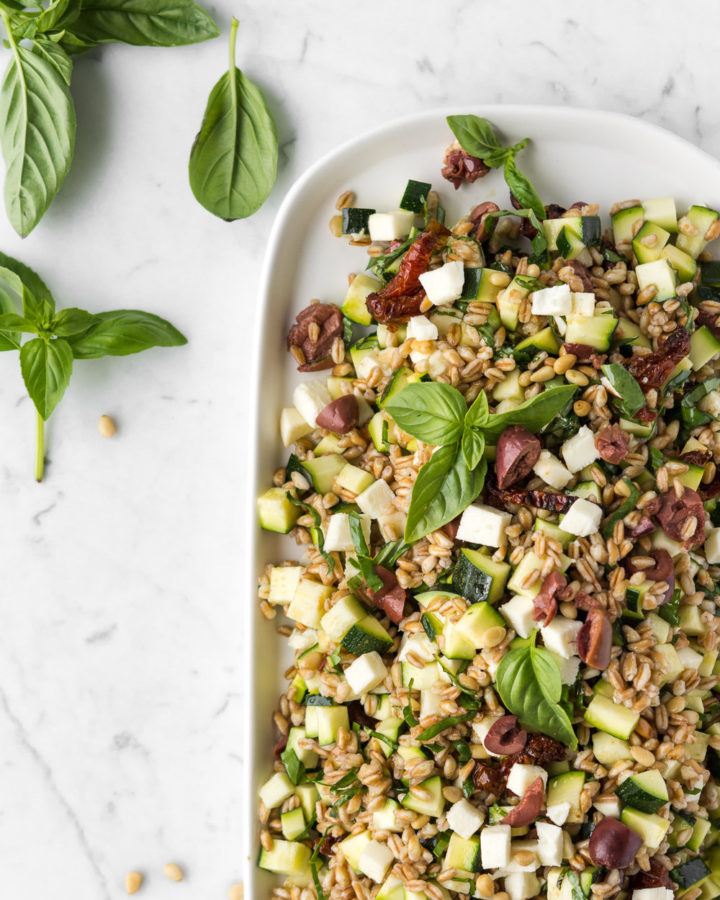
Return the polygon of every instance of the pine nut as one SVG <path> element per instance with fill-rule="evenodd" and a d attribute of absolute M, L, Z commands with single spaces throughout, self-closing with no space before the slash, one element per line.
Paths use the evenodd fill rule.
<path fill-rule="evenodd" d="M 554 370 L 556 374 L 561 375 L 565 373 L 575 365 L 577 358 L 574 354 L 569 353 L 567 354 L 563 354 L 554 362 Z"/>
<path fill-rule="evenodd" d="M 590 380 L 581 372 L 575 369 L 570 369 L 564 373 L 566 380 L 573 384 L 580 386 L 587 386 Z"/>
<path fill-rule="evenodd" d="M 336 215 L 330 219 L 329 226 L 331 233 L 336 237 L 340 237 L 342 234 L 342 216 Z"/>
<path fill-rule="evenodd" d="M 169 863 L 164 866 L 163 872 L 167 878 L 176 882 L 180 882 L 183 880 L 184 874 L 180 867 L 175 863 Z"/>
<path fill-rule="evenodd" d="M 244 887 L 242 883 L 239 882 L 232 885 L 228 890 L 228 900 L 244 900 Z"/>
<path fill-rule="evenodd" d="M 580 417 L 584 417 L 588 415 L 591 408 L 590 403 L 584 400 L 579 400 L 574 403 L 573 408 L 576 415 Z"/>
<path fill-rule="evenodd" d="M 98 425 L 98 430 L 101 436 L 105 438 L 110 438 L 115 434 L 116 428 L 114 421 L 109 415 L 102 415 L 99 420 Z"/>
<path fill-rule="evenodd" d="M 352 190 L 346 190 L 338 196 L 335 206 L 336 210 L 342 210 L 354 206 L 356 195 Z"/>
<path fill-rule="evenodd" d="M 477 894 L 484 900 L 489 900 L 493 897 L 494 891 L 494 883 L 490 875 L 486 874 L 481 874 L 476 880 L 475 886 Z"/>
<path fill-rule="evenodd" d="M 555 376 L 555 372 L 553 366 L 544 366 L 533 373 L 532 374 L 530 380 L 534 383 L 542 383 L 550 380 Z"/>
<path fill-rule="evenodd" d="M 508 274 L 504 272 L 494 272 L 489 276 L 489 280 L 492 285 L 501 287 L 506 287 L 510 282 L 510 278 Z"/>
<path fill-rule="evenodd" d="M 646 768 L 651 768 L 655 763 L 655 757 L 651 752 L 640 746 L 631 746 L 630 749 L 631 754 L 636 761 Z"/>
<path fill-rule="evenodd" d="M 529 850 L 520 850 L 513 854 L 512 860 L 519 866 L 530 866 L 536 859 L 535 853 Z"/>
<path fill-rule="evenodd" d="M 132 871 L 127 874 L 125 880 L 125 886 L 127 894 L 131 895 L 136 893 L 140 888 L 143 882 L 143 875 L 137 871 Z"/>

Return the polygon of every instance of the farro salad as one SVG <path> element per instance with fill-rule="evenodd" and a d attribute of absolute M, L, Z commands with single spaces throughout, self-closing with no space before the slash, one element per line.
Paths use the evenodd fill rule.
<path fill-rule="evenodd" d="M 544 205 L 515 160 L 527 141 L 504 147 L 488 122 L 471 115 L 448 118 L 456 139 L 445 152 L 441 173 L 457 189 L 502 166 L 510 192 L 508 210 L 483 200 L 482 183 L 467 187 L 469 214 L 447 223 L 440 196 L 429 183 L 410 180 L 395 211 L 360 208 L 349 190 L 339 198 L 330 228 L 370 256 L 364 272 L 350 275 L 341 304 L 311 302 L 288 331 L 288 347 L 305 378 L 279 419 L 288 459 L 257 503 L 262 528 L 296 537 L 299 558 L 268 565 L 260 580 L 260 607 L 295 653 L 274 718 L 280 735 L 259 798 L 259 867 L 281 875 L 272 900 L 448 900 L 452 898 L 578 900 L 720 898 L 720 720 L 717 601 L 720 549 L 720 269 L 705 247 L 720 234 L 719 212 L 700 204 L 678 210 L 674 198 L 620 201 L 610 208 L 607 228 L 596 204 Z"/>

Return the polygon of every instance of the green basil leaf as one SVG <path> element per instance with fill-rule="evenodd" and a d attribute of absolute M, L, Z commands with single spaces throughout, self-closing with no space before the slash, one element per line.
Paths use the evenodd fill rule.
<path fill-rule="evenodd" d="M 386 404 L 385 408 L 400 428 L 419 440 L 434 446 L 441 446 L 457 442 L 460 438 L 467 407 L 462 394 L 455 388 L 447 384 L 434 382 L 420 382 L 407 385 Z"/>
<path fill-rule="evenodd" d="M 482 390 L 468 410 L 465 419 L 465 425 L 482 427 L 487 424 L 489 417 L 489 409 L 487 396 Z"/>
<path fill-rule="evenodd" d="M 383 566 L 387 568 L 392 568 L 401 556 L 410 549 L 410 545 L 406 544 L 401 538 L 395 541 L 384 545 L 375 557 L 373 561 L 376 566 Z"/>
<path fill-rule="evenodd" d="M 463 431 L 462 438 L 461 447 L 464 459 L 467 466 L 470 470 L 474 470 L 479 464 L 484 452 L 485 444 L 484 434 L 478 429 L 466 426 Z"/>
<path fill-rule="evenodd" d="M 535 646 L 535 631 L 532 636 L 524 645 L 511 650 L 502 658 L 496 674 L 496 688 L 505 707 L 523 723 L 562 742 L 572 749 L 577 748 L 577 739 L 568 715 L 559 704 L 562 694 L 562 683 L 559 667 L 548 651 Z"/>
<path fill-rule="evenodd" d="M 21 338 L 19 333 L 11 330 L 7 330 L 0 333 L 0 352 L 8 350 L 16 350 L 20 348 Z M 0 288 L 0 313 L 3 316 L 9 314 L 15 314 L 16 309 L 14 301 L 8 292 Z"/>
<path fill-rule="evenodd" d="M 73 336 L 68 339 L 74 357 L 78 359 L 86 359 L 133 354 L 157 346 L 169 347 L 183 345 L 188 341 L 177 329 L 164 319 L 152 314 L 136 310 L 117 310 L 96 314 L 97 323 L 82 334 Z"/>
<path fill-rule="evenodd" d="M 13 312 L 0 314 L 0 330 L 5 332 L 38 333 L 38 329 L 36 325 L 24 317 L 20 316 Z"/>
<path fill-rule="evenodd" d="M 639 384 L 629 371 L 621 363 L 613 363 L 600 366 L 602 372 L 618 395 L 623 407 L 623 411 L 627 413 L 629 418 L 633 417 L 636 412 L 645 406 L 645 397 Z"/>
<path fill-rule="evenodd" d="M 73 361 L 72 352 L 67 342 L 63 339 L 46 341 L 41 338 L 35 338 L 22 345 L 20 352 L 20 360 L 22 376 L 29 394 L 41 418 L 47 420 L 62 397 L 70 381 Z"/>
<path fill-rule="evenodd" d="M 91 44 L 117 42 L 139 46 L 163 46 L 167 47 L 187 45 L 217 37 L 220 33 L 215 23 L 208 13 L 190 0 L 82 0 L 82 6 L 78 17 L 72 24 L 72 34 L 81 41 Z"/>
<path fill-rule="evenodd" d="M 429 741 L 444 731 L 454 726 L 468 721 L 474 717 L 474 711 L 469 713 L 461 714 L 447 717 L 430 726 L 422 731 L 418 737 L 419 742 Z"/>
<path fill-rule="evenodd" d="M 0 145 L 6 165 L 5 202 L 11 224 L 22 237 L 28 235 L 40 220 L 60 188 L 69 170 L 74 150 L 76 123 L 74 105 L 66 82 L 55 64 L 27 47 L 17 45 L 11 37 L 12 58 L 6 71 L 0 91 Z"/>
<path fill-rule="evenodd" d="M 706 395 L 711 392 L 720 388 L 720 378 L 716 377 L 707 380 L 696 386 L 683 397 L 681 403 L 682 407 L 687 408 L 692 408 Z"/>
<path fill-rule="evenodd" d="M 496 444 L 498 437 L 505 428 L 511 425 L 518 424 L 522 425 L 531 432 L 536 433 L 540 431 L 550 423 L 557 416 L 562 415 L 571 403 L 577 387 L 573 385 L 564 385 L 548 389 L 524 402 L 517 408 L 501 414 L 490 414 L 487 426 L 483 429 L 487 443 Z"/>
<path fill-rule="evenodd" d="M 53 0 L 39 15 L 37 19 L 37 29 L 40 33 L 49 31 L 58 27 L 66 27 L 77 19 L 81 9 L 81 0 Z"/>
<path fill-rule="evenodd" d="M 458 443 L 439 448 L 427 463 L 421 467 L 413 487 L 404 540 L 411 543 L 446 524 L 458 515 L 477 498 L 483 486 L 487 469 L 486 460 L 482 460 L 476 469 L 469 471 Z"/>
<path fill-rule="evenodd" d="M 286 748 L 281 754 L 280 758 L 284 765 L 288 776 L 293 785 L 297 785 L 307 781 L 304 764 L 299 759 L 295 751 L 291 748 Z"/>
<path fill-rule="evenodd" d="M 77 308 L 66 308 L 56 314 L 53 321 L 53 333 L 59 337 L 67 337 L 81 334 L 100 321 L 99 317 L 88 312 Z"/>
<path fill-rule="evenodd" d="M 237 21 L 233 19 L 231 34 L 231 66 L 213 88 L 209 98 L 200 130 L 192 147 L 189 164 L 189 180 L 194 196 L 203 207 L 215 215 L 229 221 L 245 218 L 257 211 L 269 196 L 277 176 L 278 141 L 275 123 L 261 90 L 248 79 L 235 65 L 235 36 Z"/>
<path fill-rule="evenodd" d="M 55 42 L 46 37 L 40 36 L 35 38 L 32 49 L 33 52 L 55 68 L 65 84 L 69 86 L 71 82 L 73 64 L 71 59 L 65 50 Z"/>
<path fill-rule="evenodd" d="M 540 220 L 545 219 L 545 209 L 540 198 L 531 182 L 517 167 L 513 156 L 509 156 L 505 161 L 504 172 L 505 180 L 512 194 L 523 208 L 531 209 Z"/>
<path fill-rule="evenodd" d="M 25 317 L 41 327 L 49 327 L 55 304 L 51 293 L 40 277 L 32 270 L 17 260 L 0 253 L 0 278 L 18 297 L 22 301 L 23 313 Z"/>
<path fill-rule="evenodd" d="M 474 115 L 456 115 L 447 117 L 447 123 L 463 149 L 470 155 L 483 159 L 494 151 L 503 150 L 491 124 L 488 120 Z"/>

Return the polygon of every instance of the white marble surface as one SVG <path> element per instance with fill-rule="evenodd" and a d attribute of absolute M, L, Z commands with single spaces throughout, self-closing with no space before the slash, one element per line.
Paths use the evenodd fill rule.
<path fill-rule="evenodd" d="M 71 390 L 50 423 L 47 477 L 41 486 L 32 480 L 33 418 L 14 357 L 0 357 L 0 524 L 3 566 L 0 611 L 0 893 L 17 899 L 102 900 L 121 897 L 125 871 L 140 867 L 149 877 L 142 897 L 220 899 L 239 870 L 243 708 L 241 667 L 244 604 L 236 562 L 243 544 L 245 375 L 262 250 L 275 212 L 291 180 L 326 150 L 378 122 L 446 103 L 536 102 L 611 109 L 631 113 L 667 127 L 720 155 L 715 58 L 720 9 L 712 0 L 691 3 L 565 2 L 464 3 L 396 2 L 221 2 L 211 6 L 225 32 L 222 41 L 178 50 L 107 48 L 78 61 L 74 84 L 79 123 L 76 161 L 61 195 L 35 233 L 21 242 L 0 217 L 0 249 L 39 269 L 63 304 L 98 309 L 133 305 L 166 315 L 190 337 L 186 349 L 153 351 L 134 358 L 77 364 Z M 225 38 L 231 13 L 241 19 L 238 62 L 265 88 L 278 122 L 282 146 L 282 171 L 268 205 L 250 221 L 225 225 L 197 206 L 187 186 L 186 159 L 210 87 L 226 62 Z M 180 886 L 165 881 L 160 869 L 171 858 L 186 866 L 189 879 Z M 111 442 L 97 436 L 97 418 L 106 411 L 118 420 L 118 433 Z"/>

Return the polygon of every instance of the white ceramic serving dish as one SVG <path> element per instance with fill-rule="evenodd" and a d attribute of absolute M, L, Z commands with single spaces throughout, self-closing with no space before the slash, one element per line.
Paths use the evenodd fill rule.
<path fill-rule="evenodd" d="M 328 227 L 337 196 L 347 188 L 356 191 L 358 205 L 383 210 L 396 208 L 409 177 L 430 182 L 440 191 L 450 224 L 481 200 L 492 199 L 505 208 L 510 200 L 500 171 L 456 192 L 440 175 L 443 153 L 453 137 L 444 118 L 452 113 L 474 113 L 488 118 L 510 142 L 528 136 L 533 140 L 518 158 L 519 167 L 530 176 L 544 201 L 568 206 L 575 201 L 598 202 L 606 222 L 609 205 L 621 199 L 675 196 L 680 203 L 703 202 L 716 206 L 720 200 L 720 163 L 678 136 L 629 116 L 583 109 L 523 106 L 482 107 L 428 111 L 379 127 L 331 152 L 299 177 L 282 204 L 268 244 L 258 302 L 254 391 L 255 403 L 250 423 L 245 567 L 248 573 L 247 595 L 241 598 L 247 613 L 246 716 L 244 724 L 245 820 L 243 852 L 245 895 L 250 900 L 268 898 L 274 877 L 256 869 L 258 827 L 256 823 L 257 788 L 271 773 L 273 737 L 271 714 L 286 683 L 282 676 L 286 658 L 282 641 L 256 608 L 256 579 L 266 563 L 298 556 L 294 541 L 261 531 L 256 523 L 254 498 L 271 484 L 272 473 L 288 456 L 279 439 L 278 416 L 282 407 L 291 405 L 292 388 L 300 379 L 314 376 L 297 374 L 285 346 L 286 333 L 296 313 L 314 299 L 339 303 L 345 294 L 348 272 L 363 270 L 368 260 L 364 250 L 332 237 Z"/>

